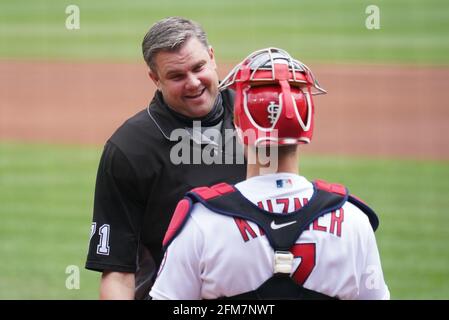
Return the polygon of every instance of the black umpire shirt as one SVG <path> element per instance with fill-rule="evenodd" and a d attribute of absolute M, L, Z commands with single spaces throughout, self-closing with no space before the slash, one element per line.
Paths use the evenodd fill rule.
<path fill-rule="evenodd" d="M 89 248 L 86 265 L 87 269 L 99 271 L 115 271 L 136 273 L 136 299 L 146 298 L 162 258 L 162 241 L 176 205 L 186 192 L 195 187 L 215 184 L 221 182 L 236 183 L 245 179 L 246 166 L 243 162 L 235 135 L 229 135 L 233 130 L 233 99 L 231 91 L 227 90 L 220 93 L 224 111 L 221 129 L 222 142 L 215 149 L 203 141 L 194 138 L 191 130 L 185 130 L 186 124 L 174 115 L 164 103 L 161 94 L 157 92 L 149 107 L 127 120 L 112 136 L 105 145 L 97 173 L 93 218 Z M 200 161 L 194 156 L 206 151 L 215 156 L 214 160 Z M 183 153 L 182 162 L 178 156 Z"/>

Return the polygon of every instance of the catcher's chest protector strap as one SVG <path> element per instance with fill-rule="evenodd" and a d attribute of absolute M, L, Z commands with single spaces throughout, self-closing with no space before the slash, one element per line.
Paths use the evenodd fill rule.
<path fill-rule="evenodd" d="M 314 194 L 305 206 L 298 210 L 287 214 L 276 214 L 265 211 L 248 200 L 237 190 L 233 186 L 223 183 L 210 187 L 201 187 L 191 190 L 178 204 L 163 241 L 164 250 L 181 230 L 184 225 L 191 210 L 194 202 L 200 202 L 209 209 L 214 212 L 232 217 L 236 217 L 252 221 L 259 225 L 264 231 L 272 247 L 277 251 L 288 251 L 306 228 L 318 217 L 341 208 L 346 201 L 353 203 L 367 215 L 374 231 L 378 228 L 378 219 L 374 211 L 360 200 L 348 194 L 347 188 L 338 184 L 331 184 L 321 180 L 317 180 L 313 183 L 314 189 Z"/>

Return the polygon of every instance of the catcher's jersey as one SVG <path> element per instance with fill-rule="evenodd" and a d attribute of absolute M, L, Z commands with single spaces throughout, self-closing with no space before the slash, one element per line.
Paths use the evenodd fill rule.
<path fill-rule="evenodd" d="M 274 252 L 263 232 L 255 223 L 214 213 L 198 202 L 193 209 L 183 229 L 168 247 L 156 281 L 150 293 L 153 299 L 213 299 L 225 296 L 232 296 L 256 289 L 265 281 L 273 275 Z M 339 299 L 389 299 L 389 291 L 385 283 L 374 233 L 366 215 L 350 203 L 346 202 L 342 208 L 318 218 L 305 230 L 291 249 L 295 257 L 292 276 L 295 281 L 305 287 Z M 268 211 L 283 213 L 295 211 L 307 203 L 314 191 L 312 184 L 303 177 L 292 174 L 280 173 L 251 178 L 234 186 L 250 201 Z"/>

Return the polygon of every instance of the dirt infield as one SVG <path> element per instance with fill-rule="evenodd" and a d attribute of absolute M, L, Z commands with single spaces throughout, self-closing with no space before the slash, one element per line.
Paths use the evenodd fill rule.
<path fill-rule="evenodd" d="M 322 86 L 328 90 L 328 95 L 316 97 L 316 120 L 313 144 L 305 147 L 307 152 L 323 154 L 348 154 L 438 159 L 449 160 L 449 68 L 392 66 L 358 66 L 350 65 L 328 66 L 310 65 Z M 102 144 L 123 121 L 146 106 L 153 94 L 154 88 L 147 75 L 144 64 L 53 63 L 34 62 L 0 61 L 0 140 L 57 142 L 61 143 Z M 220 70 L 221 77 L 230 69 L 229 65 Z"/>

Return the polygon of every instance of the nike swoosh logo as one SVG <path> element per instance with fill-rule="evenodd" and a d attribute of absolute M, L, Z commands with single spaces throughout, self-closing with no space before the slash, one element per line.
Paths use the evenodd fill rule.
<path fill-rule="evenodd" d="M 285 227 L 289 225 L 291 225 L 297 222 L 298 221 L 293 221 L 285 223 L 280 224 L 276 224 L 273 220 L 272 223 L 270 225 L 271 228 L 275 230 L 278 229 Z"/>

